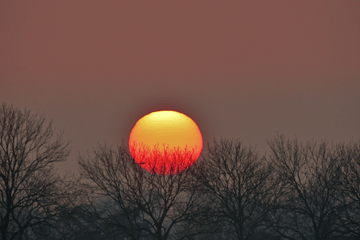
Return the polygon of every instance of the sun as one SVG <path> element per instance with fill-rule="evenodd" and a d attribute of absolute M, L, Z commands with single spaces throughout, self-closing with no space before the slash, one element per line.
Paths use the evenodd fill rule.
<path fill-rule="evenodd" d="M 184 114 L 176 111 L 167 110 L 165 111 L 158 111 L 150 113 L 144 116 L 137 121 L 130 134 L 129 141 L 129 149 L 132 156 L 137 163 L 143 168 L 152 173 L 159 174 L 176 174 L 181 172 L 190 167 L 200 156 L 203 146 L 203 138 L 198 126 L 191 118 Z"/>

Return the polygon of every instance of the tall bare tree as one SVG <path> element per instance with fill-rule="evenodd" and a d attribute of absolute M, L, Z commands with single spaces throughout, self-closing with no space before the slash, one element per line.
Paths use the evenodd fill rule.
<path fill-rule="evenodd" d="M 89 189 L 92 189 L 97 197 L 97 202 L 102 201 L 102 204 L 96 206 L 96 201 L 93 201 L 94 205 L 93 211 L 106 226 L 110 226 L 113 231 L 108 233 L 113 235 L 117 232 L 120 235 L 125 235 L 132 239 L 156 239 L 160 240 L 171 239 L 183 239 L 187 233 L 180 232 L 178 227 L 193 211 L 199 203 L 196 190 L 191 187 L 191 174 L 186 170 L 178 173 L 178 169 L 174 166 L 160 167 L 156 164 L 154 171 L 148 171 L 141 168 L 134 160 L 130 154 L 128 148 L 124 145 L 119 147 L 117 151 L 113 150 L 105 145 L 94 150 L 93 156 L 84 157 L 80 157 L 78 161 L 81 169 L 81 174 L 89 183 Z M 161 169 L 166 169 L 166 174 L 158 174 L 152 173 Z M 159 156 L 161 165 L 164 156 Z M 189 156 L 185 154 L 180 156 Z"/>
<path fill-rule="evenodd" d="M 27 110 L 22 111 L 12 106 L 7 106 L 4 102 L 0 108 L 0 231 L 2 240 L 15 239 L 22 239 L 23 236 L 30 234 L 32 228 L 49 221 L 56 213 L 55 209 L 64 193 L 61 184 L 64 179 L 56 175 L 53 164 L 65 160 L 69 152 L 67 148 L 68 143 L 63 141 L 62 134 L 56 134 L 52 126 L 51 122 L 46 125 L 44 116 L 37 114 L 32 114 Z"/>
<path fill-rule="evenodd" d="M 275 231 L 284 239 L 321 240 L 332 239 L 335 235 L 337 229 L 336 210 L 340 205 L 336 198 L 339 193 L 339 183 L 338 179 L 341 178 L 341 163 L 337 158 L 333 146 L 325 142 L 317 143 L 313 141 L 303 144 L 297 140 L 287 140 L 281 135 L 268 142 L 272 152 L 270 158 L 274 169 L 281 184 L 285 186 L 284 191 L 284 195 L 278 199 L 279 207 L 269 214 L 269 221 Z"/>
<path fill-rule="evenodd" d="M 272 179 L 272 172 L 270 167 L 252 146 L 245 146 L 242 142 L 235 140 L 221 139 L 220 142 L 214 141 L 213 146 L 208 146 L 208 154 L 203 158 L 202 166 L 197 168 L 195 175 L 205 191 L 214 199 L 216 203 L 212 210 L 211 215 L 217 219 L 215 225 L 222 226 L 222 231 L 226 232 L 226 239 L 234 238 L 244 240 L 254 238 L 263 228 L 267 213 L 275 200 L 276 196 L 275 185 Z"/>

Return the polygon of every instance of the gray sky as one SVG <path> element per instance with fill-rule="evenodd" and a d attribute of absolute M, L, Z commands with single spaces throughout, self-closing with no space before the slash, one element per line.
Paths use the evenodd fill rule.
<path fill-rule="evenodd" d="M 73 1 L 10 1 L 0 0 L 0 100 L 18 107 L 43 112 L 48 120 L 53 119 L 56 129 L 65 129 L 65 138 L 71 140 L 72 152 L 67 162 L 60 165 L 61 170 L 77 170 L 76 157 L 79 152 L 83 154 L 105 141 L 116 146 L 123 140 L 127 141 L 132 127 L 140 117 L 152 111 L 169 109 L 183 112 L 195 120 L 203 134 L 205 142 L 220 137 L 235 138 L 258 145 L 259 150 L 267 150 L 266 139 L 270 139 L 278 132 L 292 138 L 296 136 L 302 140 L 323 139 L 336 142 L 340 141 L 359 140 L 360 131 L 360 1 L 307 0 L 295 1 L 282 0 L 244 1 L 144 1 L 91 1 L 85 0 Z"/>

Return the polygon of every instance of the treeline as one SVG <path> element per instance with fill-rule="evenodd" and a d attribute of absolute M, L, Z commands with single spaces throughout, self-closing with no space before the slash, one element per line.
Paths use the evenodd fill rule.
<path fill-rule="evenodd" d="M 97 146 L 90 155 L 78 157 L 79 175 L 59 175 L 54 167 L 55 163 L 65 161 L 69 153 L 68 146 L 61 133 L 55 132 L 51 123 L 46 123 L 44 116 L 3 104 L 0 109 L 0 231 L 2 240 L 99 240 L 138 239 L 177 240 L 183 239 L 202 240 L 240 239 L 245 240 L 259 239 L 276 240 L 280 239 L 309 240 L 360 239 L 360 142 L 331 144 L 327 142 L 301 142 L 296 139 L 292 140 L 279 135 L 268 141 L 270 152 L 262 155 L 253 147 L 238 140 L 220 139 L 207 146 L 201 158 L 190 168 L 178 174 L 162 175 L 152 174 L 135 163 L 125 144 L 115 149 L 106 145 Z"/>

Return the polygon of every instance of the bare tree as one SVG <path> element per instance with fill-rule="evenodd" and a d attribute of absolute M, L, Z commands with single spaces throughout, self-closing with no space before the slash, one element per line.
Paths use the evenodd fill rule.
<path fill-rule="evenodd" d="M 97 202 L 101 201 L 103 203 L 97 206 L 95 200 L 93 211 L 104 224 L 112 228 L 111 235 L 116 232 L 120 235 L 124 234 L 131 239 L 157 239 L 161 240 L 170 239 L 182 239 L 187 233 L 179 232 L 177 228 L 188 216 L 196 207 L 199 203 L 196 190 L 191 187 L 191 174 L 186 170 L 179 173 L 178 169 L 174 166 L 161 167 L 159 164 L 155 164 L 153 171 L 148 171 L 141 168 L 134 160 L 130 154 L 128 148 L 124 145 L 119 147 L 117 152 L 106 145 L 94 150 L 93 156 L 84 157 L 80 157 L 78 161 L 81 169 L 81 173 L 84 178 L 89 181 L 89 188 L 92 189 L 97 197 Z M 165 174 L 153 174 L 161 169 L 166 170 Z M 164 159 L 163 156 L 158 156 L 161 160 L 160 165 Z M 189 156 L 185 154 L 180 156 L 184 157 Z M 153 158 L 157 155 L 152 153 Z M 155 162 L 157 159 L 151 159 Z"/>
<path fill-rule="evenodd" d="M 336 155 L 338 160 L 341 164 L 340 172 L 342 173 L 338 180 L 340 187 L 340 191 L 338 196 L 337 194 L 337 199 L 341 204 L 341 208 L 337 209 L 338 218 L 340 223 L 340 233 L 345 234 L 350 234 L 356 238 L 360 238 L 360 142 L 354 143 L 355 142 L 347 144 L 338 144 L 336 148 Z"/>
<path fill-rule="evenodd" d="M 31 235 L 31 229 L 41 224 L 48 222 L 56 213 L 56 206 L 58 206 L 59 200 L 64 193 L 61 184 L 64 179 L 55 174 L 54 163 L 64 161 L 68 155 L 67 143 L 63 141 L 62 134 L 55 135 L 51 122 L 46 126 L 44 116 L 37 114 L 32 114 L 27 110 L 22 111 L 12 106 L 8 106 L 3 103 L 0 109 L 0 231 L 2 240 L 15 239 L 21 239 L 26 235 Z"/>
<path fill-rule="evenodd" d="M 222 233 L 226 232 L 226 239 L 234 238 L 243 240 L 252 238 L 262 230 L 267 213 L 275 200 L 275 186 L 271 179 L 272 173 L 270 166 L 265 162 L 264 158 L 260 157 L 254 148 L 245 146 L 242 142 L 224 139 L 221 139 L 220 142 L 214 141 L 214 145 L 208 147 L 208 154 L 204 157 L 203 162 L 201 167 L 197 168 L 195 175 L 198 180 L 207 193 L 214 199 L 216 203 L 211 214 L 216 218 L 215 225 L 222 226 Z"/>
<path fill-rule="evenodd" d="M 269 221 L 274 230 L 282 237 L 286 239 L 319 240 L 333 239 L 336 231 L 336 208 L 340 207 L 336 198 L 339 188 L 338 179 L 341 178 L 340 163 L 334 154 L 334 148 L 325 142 L 318 144 L 314 141 L 303 144 L 296 140 L 286 140 L 284 136 L 278 136 L 273 140 L 268 142 L 272 152 L 270 158 L 281 184 L 285 186 L 284 191 L 284 195 L 278 199 L 279 207 L 269 214 Z"/>

